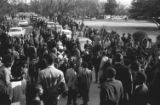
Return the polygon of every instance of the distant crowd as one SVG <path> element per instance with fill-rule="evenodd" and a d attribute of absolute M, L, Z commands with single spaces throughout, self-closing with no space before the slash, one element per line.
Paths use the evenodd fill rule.
<path fill-rule="evenodd" d="M 85 23 L 77 23 L 68 17 L 63 17 L 59 23 L 64 27 L 67 25 L 72 31 L 75 31 L 74 27 L 76 27 L 76 31 L 78 33 L 73 33 L 72 37 L 81 32 L 83 33 L 83 37 L 89 38 L 92 42 L 86 41 L 84 48 L 84 52 L 81 48 L 81 43 L 77 37 L 77 39 L 71 38 L 72 39 L 67 38 L 65 34 L 60 35 L 60 33 L 54 30 L 47 29 L 44 21 L 40 19 L 37 19 L 32 22 L 33 27 L 32 32 L 27 34 L 23 37 L 11 37 L 7 35 L 6 31 L 8 28 L 7 24 L 1 24 L 0 29 L 0 105 L 10 105 L 14 102 L 19 102 L 23 105 L 58 105 L 61 98 L 67 97 L 67 105 L 78 105 L 82 103 L 77 103 L 77 99 L 81 97 L 83 101 L 82 105 L 87 105 L 90 100 L 89 92 L 93 81 L 98 84 L 97 89 L 100 89 L 100 95 L 97 94 L 100 100 L 99 105 L 106 105 L 160 105 L 159 96 L 160 98 L 160 62 L 159 43 L 153 44 L 151 39 L 147 37 L 138 37 L 142 39 L 136 40 L 131 33 L 120 35 L 114 31 L 110 32 L 103 28 L 99 29 L 94 29 L 83 24 Z M 21 86 L 15 86 L 15 84 L 20 82 Z"/>

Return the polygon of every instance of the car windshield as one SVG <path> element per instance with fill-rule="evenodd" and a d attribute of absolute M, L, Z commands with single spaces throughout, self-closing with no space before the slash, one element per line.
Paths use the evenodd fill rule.
<path fill-rule="evenodd" d="M 10 29 L 10 32 L 14 32 L 21 31 L 21 29 Z"/>

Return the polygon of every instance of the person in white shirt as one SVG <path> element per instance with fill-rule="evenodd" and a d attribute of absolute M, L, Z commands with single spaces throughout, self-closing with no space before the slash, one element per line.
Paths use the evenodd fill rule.
<path fill-rule="evenodd" d="M 13 66 L 14 60 L 13 56 L 10 54 L 8 54 L 4 56 L 2 60 L 3 64 L 0 68 L 0 105 L 10 105 L 11 103 L 12 94 L 11 83 L 12 76 L 11 75 L 11 67 Z"/>

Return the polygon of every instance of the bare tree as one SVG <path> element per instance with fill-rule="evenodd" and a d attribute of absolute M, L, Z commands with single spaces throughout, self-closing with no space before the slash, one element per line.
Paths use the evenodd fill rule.
<path fill-rule="evenodd" d="M 56 14 L 62 16 L 69 14 L 70 15 L 71 15 L 87 16 L 88 15 L 93 16 L 98 14 L 100 10 L 100 6 L 98 2 L 98 0 L 34 0 L 33 2 L 32 0 L 31 6 L 33 11 L 37 13 L 39 13 L 45 16 L 49 16 L 51 17 L 55 15 Z M 39 8 L 41 9 L 38 9 Z"/>
<path fill-rule="evenodd" d="M 8 0 L 0 0 L 0 16 L 3 16 L 9 13 L 11 9 L 10 7 L 10 3 L 9 5 Z"/>
<path fill-rule="evenodd" d="M 73 10 L 74 5 L 74 1 L 76 0 L 35 0 L 31 2 L 31 8 L 32 6 L 31 10 L 39 14 L 41 14 L 45 16 L 49 16 L 51 17 L 55 15 L 56 14 L 64 15 L 62 14 L 69 12 L 72 8 Z"/>
<path fill-rule="evenodd" d="M 77 0 L 75 8 L 75 14 L 79 16 L 90 16 L 91 17 L 96 16 L 100 13 L 101 9 L 101 7 L 98 0 Z"/>

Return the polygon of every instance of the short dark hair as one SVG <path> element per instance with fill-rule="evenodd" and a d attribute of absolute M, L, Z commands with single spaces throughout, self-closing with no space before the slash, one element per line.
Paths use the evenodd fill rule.
<path fill-rule="evenodd" d="M 84 61 L 82 63 L 82 67 L 87 68 L 88 68 L 88 63 Z"/>
<path fill-rule="evenodd" d="M 110 78 L 112 78 L 116 76 L 116 70 L 112 67 L 108 67 L 104 72 L 105 77 Z"/>
<path fill-rule="evenodd" d="M 55 53 L 57 53 L 57 49 L 54 47 L 53 49 L 52 47 L 52 52 Z"/>
<path fill-rule="evenodd" d="M 145 73 L 143 72 L 137 72 L 136 79 L 139 84 L 142 84 L 146 81 L 147 77 Z"/>
<path fill-rule="evenodd" d="M 122 54 L 118 53 L 115 55 L 115 60 L 116 62 L 120 62 L 123 58 Z"/>
<path fill-rule="evenodd" d="M 46 60 L 48 64 L 49 65 L 53 64 L 53 62 L 54 64 L 57 58 L 57 56 L 55 54 L 51 53 L 50 53 L 46 55 Z"/>
<path fill-rule="evenodd" d="M 14 58 L 12 54 L 8 54 L 4 56 L 2 60 L 3 64 L 7 67 L 10 67 L 12 64 L 14 60 Z"/>
<path fill-rule="evenodd" d="M 72 61 L 71 60 L 70 65 L 71 68 L 74 67 L 75 63 Z"/>

